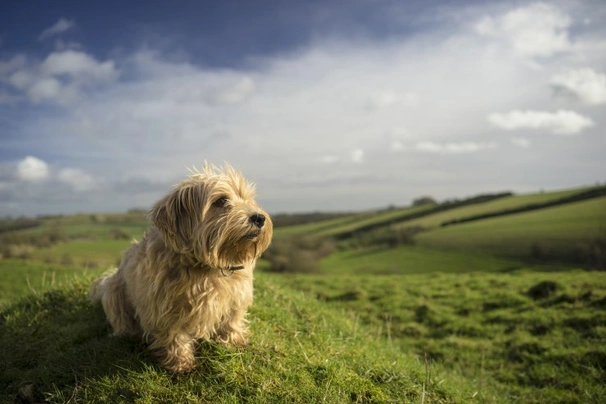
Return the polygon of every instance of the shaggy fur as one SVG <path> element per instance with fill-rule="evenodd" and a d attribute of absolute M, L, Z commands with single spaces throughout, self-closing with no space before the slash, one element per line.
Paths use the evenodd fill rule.
<path fill-rule="evenodd" d="M 101 302 L 115 336 L 136 336 L 144 339 L 161 365 L 172 373 L 190 371 L 195 365 L 195 344 L 198 339 L 214 340 L 226 345 L 244 346 L 247 342 L 246 312 L 253 299 L 253 270 L 257 258 L 270 244 L 272 233 L 272 223 L 269 217 L 254 201 L 254 187 L 230 166 L 220 169 L 206 164 L 202 172 L 193 171 L 189 178 L 176 185 L 172 192 L 155 204 L 149 214 L 154 226 L 147 231 L 140 242 L 135 241 L 122 257 L 119 267 L 110 274 L 98 279 L 91 285 L 91 302 Z"/>

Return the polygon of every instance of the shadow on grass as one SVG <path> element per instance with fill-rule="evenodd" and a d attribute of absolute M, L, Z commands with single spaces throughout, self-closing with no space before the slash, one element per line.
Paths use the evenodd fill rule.
<path fill-rule="evenodd" d="M 51 401 L 63 401 L 75 395 L 82 381 L 89 380 L 115 380 L 133 373 L 153 370 L 164 373 L 152 361 L 143 342 L 133 339 L 116 338 L 109 335 L 111 331 L 100 305 L 91 305 L 83 291 L 74 289 L 69 291 L 57 290 L 26 298 L 8 307 L 0 313 L 0 386 L 0 402 L 38 403 L 51 398 Z M 221 355 L 218 348 L 212 344 L 203 344 L 198 353 L 207 358 L 216 358 Z M 198 374 L 209 374 L 213 372 L 212 363 L 207 363 L 198 370 Z M 130 392 L 124 391 L 120 396 L 127 398 Z"/>

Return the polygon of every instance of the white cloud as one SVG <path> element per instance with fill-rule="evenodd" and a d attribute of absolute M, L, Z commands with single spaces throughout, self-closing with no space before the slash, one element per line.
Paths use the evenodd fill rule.
<path fill-rule="evenodd" d="M 418 105 L 419 101 L 419 96 L 409 92 L 399 93 L 393 90 L 383 91 L 374 93 L 370 96 L 367 102 L 367 108 L 370 110 L 377 110 L 394 106 L 410 107 Z"/>
<path fill-rule="evenodd" d="M 320 160 L 321 162 L 327 164 L 331 164 L 335 163 L 339 161 L 339 157 L 334 155 L 324 155 L 326 156 L 322 156 Z"/>
<path fill-rule="evenodd" d="M 59 171 L 57 175 L 58 180 L 62 182 L 70 185 L 77 191 L 85 191 L 94 188 L 95 182 L 92 176 L 79 169 L 75 168 L 64 168 Z"/>
<path fill-rule="evenodd" d="M 52 100 L 56 98 L 60 95 L 62 89 L 62 85 L 57 79 L 50 77 L 46 78 L 42 78 L 35 81 L 33 83 L 27 90 L 28 94 L 35 103 L 46 100 Z"/>
<path fill-rule="evenodd" d="M 60 18 L 54 25 L 46 29 L 39 35 L 38 40 L 44 40 L 50 37 L 57 35 L 66 31 L 70 29 L 74 26 L 74 20 L 69 20 L 65 18 Z"/>
<path fill-rule="evenodd" d="M 484 150 L 493 149 L 497 147 L 495 143 L 462 142 L 457 142 L 441 143 L 430 141 L 425 141 L 419 142 L 415 145 L 416 150 L 433 153 L 444 154 L 458 154 L 478 152 Z"/>
<path fill-rule="evenodd" d="M 32 156 L 28 156 L 20 161 L 17 166 L 17 178 L 24 181 L 32 181 L 34 182 L 43 180 L 49 177 L 49 168 L 46 162 L 42 160 Z"/>
<path fill-rule="evenodd" d="M 364 150 L 362 149 L 355 149 L 351 151 L 350 155 L 352 162 L 357 163 L 362 163 L 364 159 Z"/>
<path fill-rule="evenodd" d="M 102 84 L 108 85 L 119 75 L 113 60 L 100 62 L 90 55 L 80 51 L 73 50 L 55 51 L 48 55 L 42 63 L 29 62 L 22 56 L 17 56 L 7 62 L 0 63 L 0 82 L 5 82 L 16 91 L 22 93 L 35 103 L 46 102 L 65 104 L 78 99 L 80 94 L 87 89 L 94 88 Z M 13 95 L 12 99 L 15 103 L 20 98 Z"/>
<path fill-rule="evenodd" d="M 588 117 L 579 114 L 573 111 L 559 110 L 556 113 L 540 111 L 528 111 L 513 110 L 508 113 L 493 113 L 488 116 L 488 121 L 496 127 L 506 130 L 529 129 L 542 129 L 547 130 L 554 134 L 561 135 L 574 135 L 589 127 L 593 126 L 594 122 Z"/>
<path fill-rule="evenodd" d="M 571 17 L 555 5 L 538 2 L 511 10 L 499 16 L 486 16 L 474 25 L 476 32 L 483 36 L 500 39 L 509 43 L 516 53 L 525 56 L 531 56 L 548 57 L 556 53 L 569 49 L 571 45 L 568 35 L 568 30 L 571 24 Z"/>
<path fill-rule="evenodd" d="M 69 50 L 51 53 L 40 66 L 41 73 L 45 75 L 56 76 L 60 76 L 65 75 L 73 77 L 81 77 L 102 80 L 110 80 L 115 77 L 116 73 L 114 62 L 110 60 L 103 62 L 99 62 L 89 55 L 80 51 Z"/>
<path fill-rule="evenodd" d="M 581 68 L 579 69 L 571 69 L 564 73 L 556 74 L 552 76 L 550 83 L 556 94 L 568 96 L 572 95 L 587 104 L 597 104 L 606 103 L 606 75 L 595 71 L 589 68 Z"/>
<path fill-rule="evenodd" d="M 253 79 L 247 76 L 245 76 L 232 85 L 224 89 L 217 93 L 214 97 L 218 103 L 234 104 L 243 101 L 247 97 L 251 95 L 255 90 L 255 83 Z"/>
<path fill-rule="evenodd" d="M 531 146 L 531 143 L 529 139 L 522 137 L 515 137 L 511 139 L 511 140 L 514 145 L 523 148 L 527 148 Z"/>
<path fill-rule="evenodd" d="M 18 89 L 24 89 L 28 87 L 32 83 L 33 79 L 31 75 L 27 71 L 19 70 L 10 75 L 8 82 L 13 86 Z"/>
<path fill-rule="evenodd" d="M 401 141 L 397 140 L 393 140 L 390 144 L 390 150 L 394 152 L 401 151 L 405 149 L 404 145 Z"/>

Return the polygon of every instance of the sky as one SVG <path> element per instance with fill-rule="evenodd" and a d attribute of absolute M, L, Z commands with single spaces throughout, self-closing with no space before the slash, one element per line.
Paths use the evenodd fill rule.
<path fill-rule="evenodd" d="M 257 185 L 257 199 L 269 213 L 324 211 L 350 211 L 409 205 L 413 199 L 427 195 L 439 200 L 503 191 L 526 193 L 605 183 L 606 175 L 606 4 L 603 0 L 545 1 L 368 0 L 254 1 L 105 1 L 101 2 L 8 0 L 0 3 L 0 217 L 85 212 L 116 212 L 148 207 L 188 175 L 188 168 L 230 163 Z"/>

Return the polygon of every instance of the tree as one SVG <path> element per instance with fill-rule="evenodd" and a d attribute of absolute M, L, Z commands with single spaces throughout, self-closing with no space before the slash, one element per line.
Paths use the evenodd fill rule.
<path fill-rule="evenodd" d="M 431 205 L 435 205 L 438 203 L 432 197 L 428 196 L 425 196 L 414 199 L 412 203 L 413 206 Z"/>

